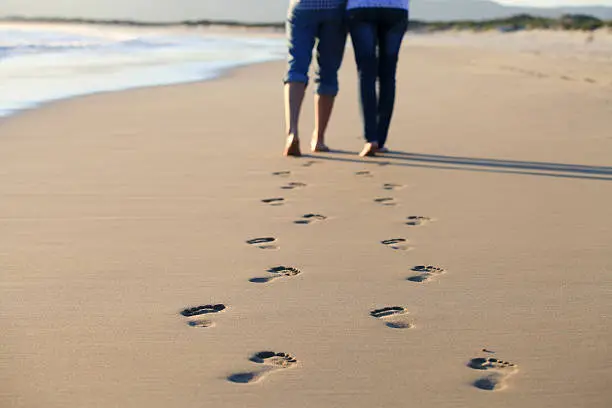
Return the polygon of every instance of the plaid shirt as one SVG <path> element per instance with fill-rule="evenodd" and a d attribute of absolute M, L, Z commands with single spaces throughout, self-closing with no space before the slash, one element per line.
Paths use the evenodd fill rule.
<path fill-rule="evenodd" d="M 291 0 L 291 6 L 297 9 L 311 10 L 322 9 L 332 9 L 344 7 L 346 4 L 346 0 Z"/>
<path fill-rule="evenodd" d="M 347 9 L 360 8 L 390 8 L 409 9 L 409 0 L 348 0 Z"/>

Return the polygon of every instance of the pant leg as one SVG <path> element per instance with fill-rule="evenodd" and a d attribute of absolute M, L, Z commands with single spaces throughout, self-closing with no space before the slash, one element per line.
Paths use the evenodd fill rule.
<path fill-rule="evenodd" d="M 294 82 L 298 82 L 308 84 L 308 73 L 312 58 L 312 51 L 314 47 L 317 33 L 317 29 L 316 10 L 301 10 L 293 8 L 289 10 L 286 26 L 288 45 L 288 66 L 287 73 L 284 80 L 285 83 Z"/>
<path fill-rule="evenodd" d="M 329 95 L 333 96 L 337 95 L 339 89 L 338 80 L 338 71 L 341 66 L 344 54 L 346 42 L 347 32 L 345 21 L 345 14 L 342 9 L 320 10 L 321 18 L 317 31 L 318 40 L 316 57 L 318 65 L 315 82 L 318 82 L 317 93 L 323 95 Z"/>
<path fill-rule="evenodd" d="M 383 147 L 386 142 L 393 113 L 395 100 L 396 88 L 396 77 L 398 58 L 403 38 L 407 29 L 408 21 L 407 11 L 399 9 L 387 9 L 381 11 L 381 23 L 379 27 L 379 59 L 378 64 L 379 86 L 378 123 L 377 135 L 379 147 Z"/>
<path fill-rule="evenodd" d="M 364 137 L 367 142 L 378 142 L 377 127 L 377 114 L 378 108 L 376 86 L 378 71 L 376 48 L 378 41 L 377 26 L 375 22 L 372 18 L 371 10 L 365 9 L 348 10 L 348 20 L 349 30 L 354 50 L 359 79 L 359 85 L 362 117 L 364 128 Z"/>

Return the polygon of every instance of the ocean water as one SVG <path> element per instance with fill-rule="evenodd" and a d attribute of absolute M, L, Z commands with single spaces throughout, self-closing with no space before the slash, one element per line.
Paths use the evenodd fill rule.
<path fill-rule="evenodd" d="M 189 82 L 214 78 L 231 68 L 244 65 L 285 58 L 285 42 L 280 38 L 249 37 L 247 33 L 242 36 L 215 35 L 194 29 L 150 29 L 115 26 L 0 24 L 0 116 L 7 116 L 21 110 L 35 107 L 46 102 L 82 95 L 141 87 Z"/>

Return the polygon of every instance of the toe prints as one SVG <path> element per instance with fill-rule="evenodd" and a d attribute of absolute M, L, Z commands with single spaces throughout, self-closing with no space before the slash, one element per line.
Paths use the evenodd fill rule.
<path fill-rule="evenodd" d="M 320 163 L 319 161 L 314 160 L 310 160 L 301 165 L 304 167 L 311 167 L 312 165 Z"/>
<path fill-rule="evenodd" d="M 412 268 L 411 270 L 417 273 L 407 278 L 408 281 L 420 283 L 425 282 L 433 278 L 442 274 L 446 273 L 445 269 L 431 265 L 420 265 Z"/>
<path fill-rule="evenodd" d="M 389 306 L 391 307 L 386 307 L 379 309 L 372 310 L 370 313 L 371 316 L 378 318 L 383 318 L 391 316 L 395 316 L 405 314 L 407 313 L 407 311 L 404 307 L 398 306 Z"/>
<path fill-rule="evenodd" d="M 291 190 L 295 189 L 302 188 L 306 187 L 306 184 L 301 182 L 290 182 L 283 186 L 281 186 L 281 189 L 287 190 Z"/>
<path fill-rule="evenodd" d="M 386 183 L 384 184 L 383 185 L 383 189 L 388 190 L 398 190 L 404 188 L 405 186 L 400 184 L 390 183 Z"/>
<path fill-rule="evenodd" d="M 415 327 L 412 323 L 405 318 L 405 315 L 409 313 L 404 307 L 398 306 L 390 306 L 379 309 L 372 310 L 370 313 L 371 316 L 378 319 L 382 319 L 387 327 L 399 329 L 403 329 Z"/>
<path fill-rule="evenodd" d="M 290 368 L 296 366 L 298 362 L 296 358 L 286 353 L 270 351 L 262 351 L 254 354 L 250 359 L 250 361 L 262 365 L 262 368 L 258 370 L 242 372 L 233 374 L 227 378 L 230 382 L 246 384 L 247 383 L 253 383 L 262 379 L 270 373 L 280 370 Z"/>
<path fill-rule="evenodd" d="M 380 198 L 375 198 L 374 201 L 375 203 L 386 206 L 393 206 L 397 205 L 397 201 L 395 198 L 391 197 L 378 197 Z"/>
<path fill-rule="evenodd" d="M 279 353 L 271 351 L 263 351 L 255 354 L 250 358 L 251 361 L 269 366 L 281 368 L 286 368 L 292 366 L 297 363 L 297 359 L 289 354 L 285 353 Z"/>
<path fill-rule="evenodd" d="M 373 176 L 373 174 L 369 171 L 359 171 L 354 174 L 361 177 L 364 177 L 369 178 Z"/>
<path fill-rule="evenodd" d="M 433 221 L 435 220 L 431 218 L 424 216 L 408 216 L 407 219 L 406 225 L 411 226 L 420 226 Z"/>
<path fill-rule="evenodd" d="M 409 250 L 411 249 L 407 244 L 408 241 L 404 238 L 392 238 L 394 239 L 389 239 L 381 241 L 382 244 L 391 248 L 395 250 Z"/>
<path fill-rule="evenodd" d="M 269 250 L 278 249 L 278 247 L 274 244 L 277 240 L 273 237 L 263 237 L 261 238 L 257 238 L 251 239 L 246 241 L 246 243 L 252 246 L 254 246 L 260 249 L 264 249 Z"/>
<path fill-rule="evenodd" d="M 484 390 L 493 391 L 503 389 L 506 385 L 506 380 L 518 370 L 517 366 L 512 363 L 494 358 L 488 358 L 478 357 L 470 360 L 467 365 L 469 367 L 476 370 L 486 371 L 488 373 L 473 382 L 474 387 Z"/>
<path fill-rule="evenodd" d="M 196 316 L 205 314 L 218 313 L 226 309 L 226 306 L 222 304 L 216 304 L 214 305 L 206 305 L 188 308 L 187 308 L 180 312 L 181 315 L 188 317 Z"/>
<path fill-rule="evenodd" d="M 271 206 L 279 206 L 284 204 L 285 203 L 285 199 L 281 197 L 274 197 L 276 198 L 271 198 L 263 199 L 260 201 Z"/>
<path fill-rule="evenodd" d="M 301 224 L 305 225 L 310 224 L 314 222 L 326 220 L 328 218 L 325 216 L 320 214 L 316 214 L 310 213 L 304 215 L 298 220 L 294 221 L 295 224 Z"/>
<path fill-rule="evenodd" d="M 294 267 L 278 266 L 279 267 L 274 267 L 267 270 L 271 275 L 264 277 L 256 277 L 249 280 L 250 282 L 255 283 L 268 283 L 276 279 L 286 277 L 293 277 L 302 274 L 300 270 Z"/>
<path fill-rule="evenodd" d="M 278 172 L 274 172 L 271 174 L 278 177 L 282 177 L 285 178 L 290 176 L 291 174 L 291 172 L 289 171 L 276 171 Z"/>
<path fill-rule="evenodd" d="M 190 318 L 187 322 L 188 325 L 192 327 L 205 328 L 213 327 L 215 324 L 213 321 L 206 318 L 198 317 L 203 315 L 214 314 L 224 311 L 227 307 L 223 304 L 208 304 L 210 305 L 205 305 L 187 308 L 184 309 L 179 313 L 183 316 Z"/>

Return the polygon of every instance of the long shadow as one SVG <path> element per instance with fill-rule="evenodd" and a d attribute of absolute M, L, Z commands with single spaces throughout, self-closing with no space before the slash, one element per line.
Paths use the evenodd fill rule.
<path fill-rule="evenodd" d="M 342 150 L 334 150 L 328 155 L 316 155 L 318 159 L 334 161 L 347 162 L 376 165 L 388 165 L 437 169 L 516 174 L 549 177 L 586 179 L 591 180 L 612 181 L 612 166 L 591 166 L 572 164 L 538 162 L 480 158 L 460 157 L 413 153 L 394 151 L 372 158 L 364 159 L 356 157 L 357 152 Z M 340 157 L 349 155 L 354 157 Z"/>

